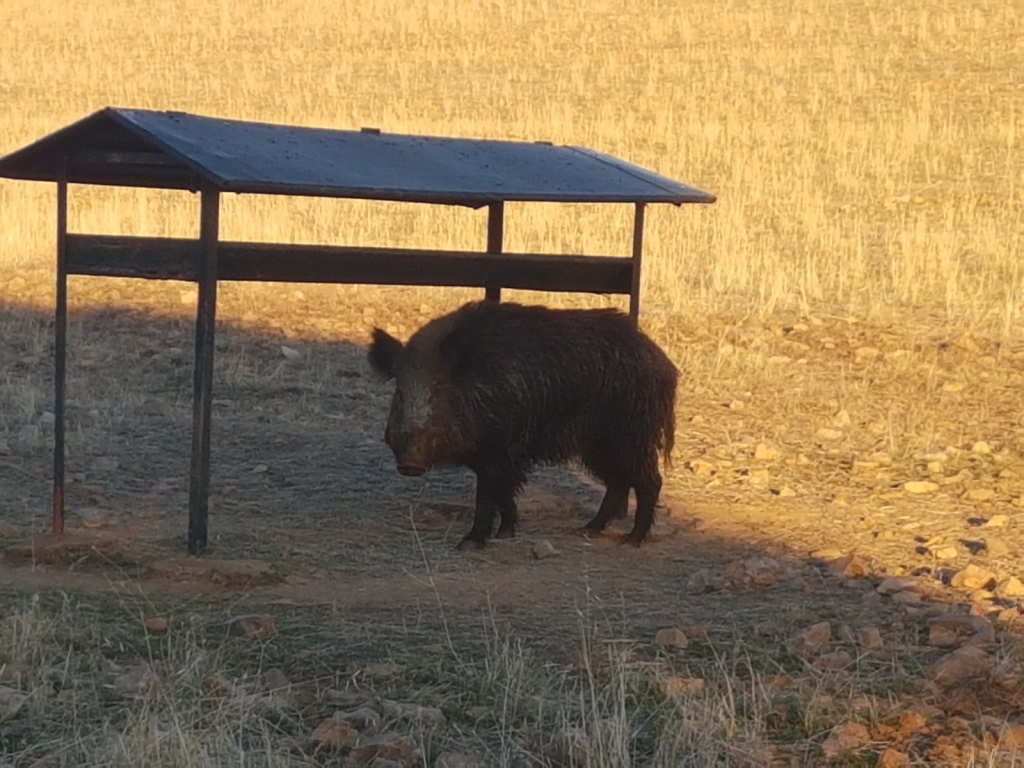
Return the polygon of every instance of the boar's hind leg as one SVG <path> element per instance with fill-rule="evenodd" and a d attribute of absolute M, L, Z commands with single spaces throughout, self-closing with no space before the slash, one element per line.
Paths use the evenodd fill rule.
<path fill-rule="evenodd" d="M 635 546 L 639 546 L 646 536 L 653 524 L 655 507 L 663 481 L 655 468 L 652 473 L 647 474 L 645 478 L 634 485 L 637 501 L 634 526 L 630 533 L 626 535 L 624 541 Z"/>
<path fill-rule="evenodd" d="M 603 531 L 612 518 L 621 518 L 626 516 L 628 507 L 628 500 L 630 487 L 629 483 L 616 480 L 606 480 L 606 492 L 597 514 L 586 524 L 585 529 L 594 532 Z"/>
<path fill-rule="evenodd" d="M 473 526 L 459 545 L 460 549 L 481 548 L 492 533 L 494 513 L 498 512 L 502 518 L 498 534 L 501 538 L 513 537 L 516 518 L 515 496 L 521 481 L 515 472 L 496 472 L 492 471 L 477 471 L 476 505 Z"/>

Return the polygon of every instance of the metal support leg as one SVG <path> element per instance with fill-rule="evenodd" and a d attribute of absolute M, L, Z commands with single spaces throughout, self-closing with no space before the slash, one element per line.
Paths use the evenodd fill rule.
<path fill-rule="evenodd" d="M 645 203 L 636 203 L 635 209 L 632 250 L 632 279 L 629 314 L 634 322 L 638 324 L 643 240 Z"/>
<path fill-rule="evenodd" d="M 54 443 L 53 466 L 52 533 L 62 533 L 64 528 L 65 496 L 65 402 L 67 327 L 67 189 L 66 157 L 59 161 L 57 179 L 56 299 L 55 306 L 54 385 Z"/>
<path fill-rule="evenodd" d="M 504 203 L 500 201 L 489 204 L 488 223 L 487 254 L 501 254 L 503 250 L 504 208 Z M 485 296 L 486 300 L 500 301 L 501 295 L 501 285 L 488 285 L 485 290 Z"/>
<path fill-rule="evenodd" d="M 219 217 L 219 190 L 204 183 L 201 193 L 200 260 L 198 267 L 198 296 L 195 353 L 192 449 L 190 478 L 188 548 L 189 554 L 198 554 L 207 545 L 207 527 L 210 473 L 210 429 L 214 351 L 215 316 L 217 289 L 217 260 Z"/>

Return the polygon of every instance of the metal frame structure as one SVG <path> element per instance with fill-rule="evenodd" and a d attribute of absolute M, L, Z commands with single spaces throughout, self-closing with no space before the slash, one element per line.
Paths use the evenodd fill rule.
<path fill-rule="evenodd" d="M 638 318 L 645 205 L 649 203 L 714 203 L 714 196 L 614 158 L 582 148 L 542 144 L 380 134 L 379 130 L 344 131 L 235 121 L 186 114 L 107 108 L 0 159 L 0 177 L 57 182 L 53 496 L 53 533 L 63 532 L 68 275 L 112 276 L 193 281 L 198 284 L 188 538 L 188 551 L 195 555 L 206 547 L 210 472 L 210 437 L 217 284 L 222 280 L 483 287 L 487 300 L 500 300 L 502 288 L 630 295 L 630 316 Z M 226 242 L 219 239 L 220 198 L 224 192 L 301 195 L 488 207 L 487 242 L 484 252 Z M 504 203 L 511 201 L 632 203 L 635 208 L 631 257 L 505 253 L 504 248 Z M 89 235 L 68 232 L 68 185 L 73 183 L 190 190 L 201 194 L 199 239 Z"/>

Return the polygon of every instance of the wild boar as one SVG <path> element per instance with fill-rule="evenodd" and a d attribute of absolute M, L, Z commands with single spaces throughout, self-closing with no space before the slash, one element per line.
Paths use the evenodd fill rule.
<path fill-rule="evenodd" d="M 495 512 L 501 517 L 497 538 L 513 537 L 517 520 L 516 497 L 534 466 L 578 461 L 607 487 L 600 508 L 584 528 L 596 533 L 604 529 L 612 518 L 626 516 L 630 488 L 636 491 L 635 525 L 624 540 L 638 546 L 649 532 L 662 483 L 658 456 L 669 466 L 675 427 L 674 405 L 679 371 L 666 354 L 623 313 L 615 309 L 565 310 L 483 300 L 424 324 L 405 344 L 376 327 L 368 354 L 370 366 L 385 379 L 397 380 L 383 438 L 394 454 L 400 474 L 418 476 L 432 468 L 467 466 L 477 477 L 474 523 L 458 548 L 482 547 L 491 534 Z"/>

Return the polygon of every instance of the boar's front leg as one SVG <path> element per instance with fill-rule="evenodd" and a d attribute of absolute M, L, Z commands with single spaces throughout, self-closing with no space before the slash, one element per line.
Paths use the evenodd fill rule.
<path fill-rule="evenodd" d="M 522 481 L 522 473 L 516 471 L 513 466 L 498 466 L 489 465 L 475 469 L 477 480 L 475 512 L 473 526 L 459 545 L 459 549 L 482 548 L 491 535 L 495 513 L 500 514 L 501 520 L 498 532 L 498 538 L 508 538 L 513 536 L 517 516 L 515 496 Z"/>

